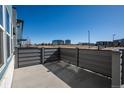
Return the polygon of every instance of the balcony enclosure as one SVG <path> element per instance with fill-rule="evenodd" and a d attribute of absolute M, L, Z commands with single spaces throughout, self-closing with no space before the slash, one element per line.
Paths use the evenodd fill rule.
<path fill-rule="evenodd" d="M 93 88 L 94 87 L 98 88 L 103 87 L 101 88 L 110 87 L 120 87 L 121 84 L 123 84 L 123 79 L 122 79 L 120 83 L 120 78 L 123 78 L 124 78 L 122 74 L 120 75 L 120 65 L 118 62 L 120 62 L 120 52 L 118 51 L 104 50 L 95 50 L 81 49 L 75 48 L 77 49 L 71 48 L 23 48 L 19 48 L 15 51 L 17 52 L 16 57 L 16 61 L 15 68 L 16 66 L 13 84 L 13 87 L 74 87 L 82 88 L 87 87 Z M 113 73 L 115 67 L 116 69 L 115 73 Z"/>

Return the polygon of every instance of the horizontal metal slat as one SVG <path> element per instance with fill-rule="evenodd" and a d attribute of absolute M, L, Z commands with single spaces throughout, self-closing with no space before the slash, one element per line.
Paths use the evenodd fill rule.
<path fill-rule="evenodd" d="M 34 50 L 28 49 L 26 50 L 19 50 L 19 53 L 29 53 L 36 52 L 34 53 L 41 52 L 41 50 L 37 49 L 32 49 Z"/>
<path fill-rule="evenodd" d="M 41 63 L 40 60 L 36 60 L 34 61 L 28 61 L 19 63 L 19 67 L 24 67 L 29 66 L 36 65 Z"/>
<path fill-rule="evenodd" d="M 79 59 L 81 60 L 82 59 L 94 61 L 99 62 L 112 62 L 112 57 L 106 57 L 98 55 L 99 56 L 89 55 L 79 55 Z"/>
<path fill-rule="evenodd" d="M 36 60 L 41 60 L 41 57 L 28 57 L 26 58 L 19 58 L 19 62 L 23 61 Z"/>
<path fill-rule="evenodd" d="M 111 56 L 112 55 L 112 51 L 104 51 L 92 50 L 85 50 L 79 49 L 79 54 L 80 54 L 84 55 L 82 54 L 89 55 L 95 55 L 98 56 L 96 55 L 107 56 Z"/>
<path fill-rule="evenodd" d="M 28 54 L 19 54 L 19 58 L 28 57 L 38 57 L 42 55 L 39 53 L 30 53 Z"/>

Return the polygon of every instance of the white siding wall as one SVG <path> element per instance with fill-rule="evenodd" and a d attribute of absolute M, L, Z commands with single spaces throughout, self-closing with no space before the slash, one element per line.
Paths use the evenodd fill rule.
<path fill-rule="evenodd" d="M 10 35 L 14 33 L 11 32 L 13 32 L 11 28 L 11 25 L 13 25 L 12 20 L 12 6 L 3 6 L 3 45 L 4 49 L 3 47 L 3 53 L 4 63 L 2 67 L 0 67 L 0 87 L 5 88 L 10 88 L 11 86 L 13 75 L 14 67 L 15 55 L 14 57 L 13 53 L 11 49 L 11 43 L 12 45 L 11 40 L 10 38 L 10 50 L 11 53 L 9 58 L 7 58 L 7 48 L 6 45 L 7 47 L 6 38 L 6 33 L 8 32 L 4 31 L 7 29 L 5 29 L 6 25 L 6 17 L 5 19 L 6 14 L 5 13 L 7 12 L 5 12 L 7 8 L 10 18 Z M 11 39 L 12 36 L 10 36 Z"/>
<path fill-rule="evenodd" d="M 0 88 L 10 88 L 11 86 L 13 77 L 14 67 L 15 56 L 13 56 L 11 61 L 6 70 L 1 80 L 0 81 Z"/>

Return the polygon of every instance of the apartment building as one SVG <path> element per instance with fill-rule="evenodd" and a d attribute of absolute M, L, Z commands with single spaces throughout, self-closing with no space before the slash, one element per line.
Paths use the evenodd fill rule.
<path fill-rule="evenodd" d="M 97 40 L 96 45 L 106 46 L 104 47 L 109 47 L 113 46 L 113 42 L 111 41 L 98 41 Z"/>
<path fill-rule="evenodd" d="M 53 40 L 52 43 L 54 45 L 63 45 L 64 44 L 64 40 Z"/>
<path fill-rule="evenodd" d="M 99 45 L 109 47 L 115 46 L 116 47 L 123 47 L 124 45 L 124 39 L 123 38 L 121 39 L 117 39 L 113 41 L 100 41 L 96 42 L 96 45 Z"/>
<path fill-rule="evenodd" d="M 116 46 L 118 46 L 123 47 L 124 45 L 124 38 L 120 39 L 117 39 L 113 41 L 113 45 Z"/>
<path fill-rule="evenodd" d="M 0 87 L 11 87 L 12 80 L 13 76 L 14 67 L 15 57 L 15 53 L 14 55 L 15 48 L 17 44 L 17 40 L 18 41 L 16 37 L 17 37 L 18 32 L 17 31 L 17 22 L 16 17 L 17 17 L 16 13 L 16 9 L 9 5 L 0 5 Z"/>
<path fill-rule="evenodd" d="M 65 40 L 65 44 L 69 45 L 70 43 L 71 45 L 71 40 L 67 40 L 69 39 Z"/>

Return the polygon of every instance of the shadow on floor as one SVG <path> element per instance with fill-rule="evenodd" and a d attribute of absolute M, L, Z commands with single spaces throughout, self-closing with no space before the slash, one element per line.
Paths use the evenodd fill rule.
<path fill-rule="evenodd" d="M 89 72 L 77 67 L 64 62 L 53 62 L 55 63 L 51 62 L 53 63 L 47 63 L 43 65 L 47 68 L 47 69 L 58 77 L 71 87 L 74 88 L 110 88 L 111 86 L 111 80 L 104 77 L 99 76 L 90 72 Z"/>

